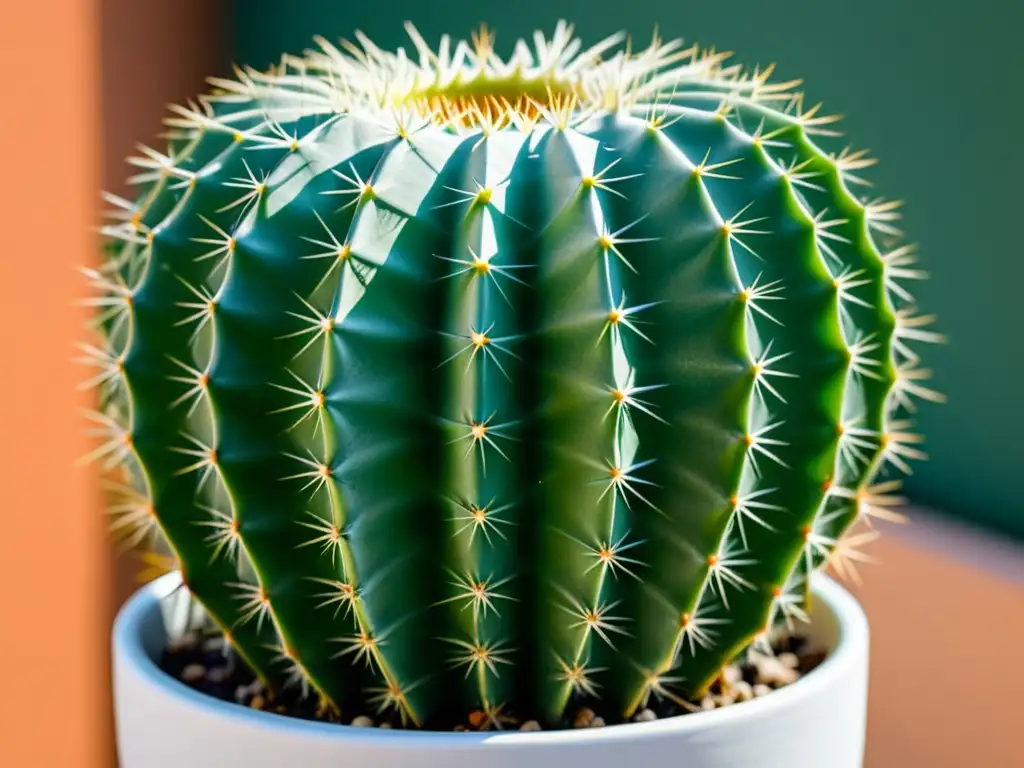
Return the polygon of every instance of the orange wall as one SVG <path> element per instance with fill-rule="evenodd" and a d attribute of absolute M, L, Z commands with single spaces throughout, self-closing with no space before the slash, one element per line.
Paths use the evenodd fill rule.
<path fill-rule="evenodd" d="M 0 337 L 5 361 L 0 382 L 0 657 L 3 668 L 0 701 L 0 765 L 21 768 L 89 768 L 114 765 L 111 735 L 107 638 L 114 605 L 133 585 L 124 564 L 115 579 L 93 472 L 72 465 L 88 448 L 77 408 L 89 405 L 88 395 L 76 396 L 76 386 L 89 372 L 71 363 L 86 314 L 73 305 L 85 286 L 74 268 L 93 262 L 96 242 L 91 228 L 98 223 L 99 189 L 120 190 L 127 170 L 123 160 L 136 142 L 153 140 L 168 101 L 182 101 L 201 88 L 203 77 L 221 71 L 216 3 L 200 0 L 35 0 L 4 5 L 0 49 L 10 66 L 0 101 Z"/>
<path fill-rule="evenodd" d="M 105 763 L 106 673 L 102 660 L 107 634 L 96 618 L 105 612 L 109 591 L 104 588 L 103 523 L 94 501 L 94 485 L 88 472 L 71 467 L 86 447 L 73 393 L 85 370 L 71 363 L 83 315 L 73 304 L 82 283 L 73 266 L 90 263 L 98 179 L 96 113 L 98 77 L 96 3 L 91 0 L 32 0 L 4 4 L 0 26 L 0 51 L 6 64 L 0 107 L 0 335 L 3 373 L 0 377 L 0 659 L 3 687 L 0 697 L 0 765 L 16 768 L 91 768 Z"/>

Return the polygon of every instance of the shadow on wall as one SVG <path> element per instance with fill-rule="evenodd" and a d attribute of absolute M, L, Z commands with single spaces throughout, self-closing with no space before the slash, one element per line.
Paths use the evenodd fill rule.
<path fill-rule="evenodd" d="M 483 21 L 496 30 L 499 51 L 536 28 L 549 32 L 560 17 L 575 22 L 577 33 L 591 43 L 624 27 L 646 44 L 656 23 L 664 37 L 678 37 L 738 53 L 736 60 L 749 66 L 777 62 L 779 78 L 804 77 L 810 104 L 824 99 L 826 109 L 847 114 L 842 127 L 858 147 L 867 147 L 883 161 L 871 174 L 878 194 L 907 200 L 905 228 L 909 239 L 917 243 L 932 280 L 915 287 L 923 312 L 937 311 L 950 345 L 926 350 L 938 388 L 950 396 L 947 406 L 924 406 L 915 427 L 927 434 L 931 461 L 919 465 L 908 487 L 918 500 L 962 517 L 1024 536 L 1024 498 L 1005 481 L 1019 470 L 1024 411 L 1016 406 L 1016 393 L 1024 374 L 1024 356 L 1012 354 L 1011 332 L 1021 324 L 1015 313 L 1017 287 L 1024 282 L 1024 260 L 1016 257 L 1018 180 L 1024 177 L 1024 155 L 1015 148 L 1024 106 L 1006 95 L 1018 92 L 1024 57 L 1016 32 L 1024 22 L 1024 3 L 975 2 L 969 9 L 956 0 L 934 0 L 924 13 L 916 0 L 794 0 L 672 4 L 657 0 L 567 0 L 483 5 L 467 0 L 423 4 L 417 0 L 391 0 L 385 14 L 375 5 L 308 0 L 300 5 L 269 0 L 236 2 L 237 60 L 262 68 L 284 53 L 308 49 L 316 33 L 333 40 L 360 28 L 382 47 L 410 46 L 401 23 L 410 18 L 429 41 L 436 42 L 444 32 L 464 38 Z"/>

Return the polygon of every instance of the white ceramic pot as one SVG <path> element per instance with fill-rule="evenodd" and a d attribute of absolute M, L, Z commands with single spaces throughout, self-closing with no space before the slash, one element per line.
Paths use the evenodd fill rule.
<path fill-rule="evenodd" d="M 650 722 L 577 730 L 541 732 L 430 733 L 372 729 L 304 721 L 254 710 L 198 693 L 163 672 L 156 663 L 167 639 L 161 603 L 176 585 L 177 574 L 169 574 L 142 588 L 123 608 L 115 624 L 113 638 L 115 703 L 118 747 L 122 768 L 271 768 L 337 768 L 345 766 L 376 768 L 510 768 L 517 765 L 532 768 L 659 768 L 663 766 L 690 768 L 854 768 L 862 767 L 866 714 L 869 633 L 866 618 L 853 596 L 819 573 L 813 581 L 814 602 L 809 632 L 813 641 L 830 650 L 826 661 L 798 682 L 758 699 L 715 710 Z"/>

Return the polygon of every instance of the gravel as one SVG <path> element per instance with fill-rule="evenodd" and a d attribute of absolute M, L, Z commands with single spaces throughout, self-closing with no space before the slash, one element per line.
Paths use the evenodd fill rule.
<path fill-rule="evenodd" d="M 244 665 L 233 658 L 221 637 L 204 637 L 190 633 L 166 647 L 161 663 L 164 671 L 200 692 L 247 707 L 287 716 L 366 728 L 400 729 L 404 726 L 397 717 L 374 717 L 358 712 L 339 713 L 319 707 L 314 697 L 303 699 L 296 691 L 286 691 L 276 699 Z M 651 700 L 630 719 L 638 723 L 741 704 L 793 683 L 823 661 L 826 654 L 810 649 L 805 638 L 781 636 L 773 648 L 774 654 L 751 653 L 745 662 L 728 665 L 700 699 L 693 701 Z M 515 717 L 513 713 L 475 711 L 467 714 L 462 722 L 450 723 L 445 730 L 467 732 L 501 729 L 536 731 L 544 729 L 537 719 Z M 601 727 L 621 721 L 589 705 L 570 711 L 561 728 L 582 728 Z"/>

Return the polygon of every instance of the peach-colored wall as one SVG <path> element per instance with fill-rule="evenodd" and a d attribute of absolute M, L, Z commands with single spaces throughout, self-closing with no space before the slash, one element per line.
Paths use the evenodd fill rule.
<path fill-rule="evenodd" d="M 34 0 L 5 5 L 0 24 L 0 50 L 9 64 L 0 109 L 0 323 L 4 364 L 0 384 L 0 674 L 0 765 L 21 768 L 89 768 L 113 765 L 107 638 L 114 603 L 133 586 L 126 567 L 114 578 L 93 472 L 72 466 L 88 449 L 77 407 L 89 405 L 88 395 L 75 396 L 76 386 L 89 372 L 70 362 L 86 315 L 73 302 L 82 296 L 84 283 L 74 268 L 94 261 L 100 188 L 119 190 L 127 169 L 122 162 L 137 140 L 149 141 L 158 132 L 166 103 L 194 95 L 206 75 L 220 72 L 218 3 L 201 0 Z"/>
<path fill-rule="evenodd" d="M 96 118 L 98 89 L 96 2 L 90 0 L 35 0 L 4 4 L 0 24 L 0 48 L 5 66 L 0 112 L 0 347 L 0 602 L 0 765 L 16 768 L 94 768 L 110 758 L 103 723 L 107 709 L 107 676 L 102 662 L 107 632 L 98 620 L 110 600 L 105 582 L 104 534 L 90 474 L 71 465 L 86 449 L 75 407 L 86 402 L 73 394 L 85 370 L 71 363 L 84 314 L 72 305 L 83 283 L 73 267 L 91 262 L 98 167 Z"/>
<path fill-rule="evenodd" d="M 949 552 L 965 545 L 954 528 L 927 547 L 914 544 L 913 522 L 905 535 L 883 537 L 870 548 L 879 563 L 861 568 L 864 586 L 851 588 L 867 610 L 872 633 L 869 729 L 866 760 L 868 768 L 1024 768 L 1024 733 L 1021 729 L 1024 699 L 1024 582 L 994 576 L 995 562 L 988 562 L 985 570 L 963 564 Z M 1000 557 L 1024 558 L 1022 549 Z"/>

